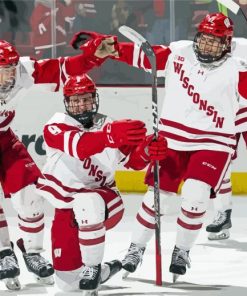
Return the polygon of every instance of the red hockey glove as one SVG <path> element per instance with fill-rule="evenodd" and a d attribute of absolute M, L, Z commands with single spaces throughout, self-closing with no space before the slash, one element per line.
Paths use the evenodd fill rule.
<path fill-rule="evenodd" d="M 117 57 L 118 55 L 119 48 L 118 47 L 117 37 L 112 35 L 108 35 L 100 34 L 95 32 L 83 31 L 79 31 L 81 32 L 76 33 L 70 43 L 74 49 L 79 49 L 83 50 L 84 55 L 87 56 L 95 56 L 99 58 L 113 57 Z"/>
<path fill-rule="evenodd" d="M 139 145 L 145 139 L 147 130 L 146 130 L 144 122 L 137 120 L 125 119 L 123 120 L 115 121 L 111 123 L 108 123 L 103 129 L 103 130 L 106 134 L 106 139 L 107 137 L 106 143 L 107 147 L 117 148 L 124 145 Z"/>
<path fill-rule="evenodd" d="M 167 151 L 167 140 L 162 136 L 160 134 L 156 140 L 152 140 L 148 145 L 148 152 L 150 160 L 157 161 L 165 159 Z"/>

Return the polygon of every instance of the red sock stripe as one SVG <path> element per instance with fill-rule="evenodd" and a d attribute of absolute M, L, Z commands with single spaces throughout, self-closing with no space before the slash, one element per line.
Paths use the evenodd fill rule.
<path fill-rule="evenodd" d="M 0 208 L 0 214 L 3 214 L 4 212 L 2 208 Z"/>
<path fill-rule="evenodd" d="M 142 207 L 146 213 L 152 216 L 153 218 L 155 216 L 155 212 L 147 206 L 146 207 L 145 203 L 142 203 Z"/>
<path fill-rule="evenodd" d="M 137 214 L 136 218 L 140 224 L 141 224 L 146 227 L 150 229 L 155 229 L 155 224 L 151 223 L 150 223 L 145 220 L 138 214 Z"/>
<path fill-rule="evenodd" d="M 221 194 L 225 194 L 231 192 L 232 190 L 232 188 L 228 188 L 224 189 L 220 189 L 219 193 Z"/>
<path fill-rule="evenodd" d="M 23 226 L 20 224 L 18 224 L 19 227 L 22 231 L 30 233 L 37 233 L 43 230 L 44 228 L 44 224 L 43 224 L 38 227 L 32 228 Z"/>
<path fill-rule="evenodd" d="M 119 200 L 119 201 L 109 208 L 108 209 L 109 212 L 114 210 L 116 208 L 123 204 L 122 200 Z"/>
<path fill-rule="evenodd" d="M 195 213 L 187 211 L 182 208 L 181 209 L 182 213 L 187 217 L 192 219 L 199 218 L 203 217 L 206 211 L 205 211 L 201 213 Z"/>
<path fill-rule="evenodd" d="M 86 232 L 97 231 L 103 229 L 104 229 L 104 225 L 103 223 L 99 223 L 93 226 L 88 227 L 80 226 L 79 231 L 82 232 Z"/>
<path fill-rule="evenodd" d="M 25 219 L 21 217 L 18 215 L 18 218 L 23 221 L 29 223 L 34 223 L 40 221 L 44 218 L 44 214 L 41 214 L 43 215 L 36 217 L 38 218 L 29 218 Z"/>
<path fill-rule="evenodd" d="M 6 220 L 4 221 L 0 221 L 0 228 L 7 227 L 8 225 Z"/>
<path fill-rule="evenodd" d="M 203 224 L 202 223 L 198 224 L 188 224 L 184 222 L 179 218 L 177 220 L 177 224 L 178 224 L 182 227 L 186 229 L 193 230 L 199 230 L 202 226 Z"/>
<path fill-rule="evenodd" d="M 79 242 L 79 243 L 85 246 L 91 246 L 99 244 L 105 242 L 105 236 L 100 237 L 95 239 L 81 239 L 80 237 Z"/>

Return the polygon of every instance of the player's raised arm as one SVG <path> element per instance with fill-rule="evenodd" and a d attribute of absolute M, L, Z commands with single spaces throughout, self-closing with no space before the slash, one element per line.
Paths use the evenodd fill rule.
<path fill-rule="evenodd" d="M 89 58 L 95 62 L 99 64 L 103 63 L 105 59 L 110 58 L 118 60 L 139 68 L 142 68 L 147 71 L 151 68 L 150 64 L 147 58 L 141 48 L 133 43 L 125 42 L 118 42 L 117 36 L 108 35 L 104 35 L 93 32 L 81 31 L 76 34 L 70 44 L 76 49 L 80 49 L 83 51 L 83 55 Z M 155 52 L 157 61 L 157 70 L 164 70 L 166 65 L 167 59 L 171 52 L 170 48 L 166 46 L 162 45 L 154 45 L 153 48 Z"/>

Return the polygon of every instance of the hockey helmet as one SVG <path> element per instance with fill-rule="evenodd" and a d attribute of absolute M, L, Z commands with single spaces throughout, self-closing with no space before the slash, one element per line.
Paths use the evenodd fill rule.
<path fill-rule="evenodd" d="M 4 40 L 0 40 L 0 98 L 1 104 L 2 104 L 6 103 L 6 99 L 8 95 L 13 88 L 15 84 L 16 78 L 16 67 L 19 61 L 20 56 L 19 55 L 14 46 Z"/>
<path fill-rule="evenodd" d="M 193 48 L 198 60 L 203 63 L 211 63 L 219 60 L 228 53 L 231 52 L 231 42 L 233 34 L 233 28 L 234 26 L 232 20 L 223 14 L 221 13 L 213 13 L 207 15 L 201 22 L 198 28 L 198 32 L 194 39 Z"/>
<path fill-rule="evenodd" d="M 98 111 L 99 105 L 99 97 L 96 89 L 96 85 L 88 75 L 84 74 L 80 76 L 71 76 L 66 82 L 63 89 L 65 109 L 69 115 L 81 123 L 84 127 L 89 128 L 92 126 L 94 117 Z"/>

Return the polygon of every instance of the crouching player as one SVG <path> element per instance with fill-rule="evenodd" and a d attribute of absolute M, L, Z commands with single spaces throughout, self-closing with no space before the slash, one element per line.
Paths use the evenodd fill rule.
<path fill-rule="evenodd" d="M 56 207 L 56 211 L 52 229 L 53 262 L 58 286 L 64 290 L 78 289 L 83 290 L 84 295 L 96 295 L 100 284 L 104 282 L 121 269 L 121 262 L 116 260 L 101 265 L 104 254 L 106 230 L 112 228 L 121 220 L 124 210 L 122 199 L 115 186 L 114 174 L 118 163 L 123 162 L 125 167 L 139 170 L 145 168 L 150 161 L 165 159 L 167 144 L 164 137 L 159 136 L 157 140 L 153 140 L 153 135 L 147 136 L 145 125 L 142 121 L 129 119 L 113 121 L 105 115 L 98 113 L 99 99 L 95 84 L 86 74 L 81 76 L 70 77 L 64 87 L 64 101 L 66 113 L 56 113 L 44 127 L 44 137 L 47 148 L 47 160 L 43 170 L 43 177 L 39 179 L 37 187 L 38 192 Z"/>

